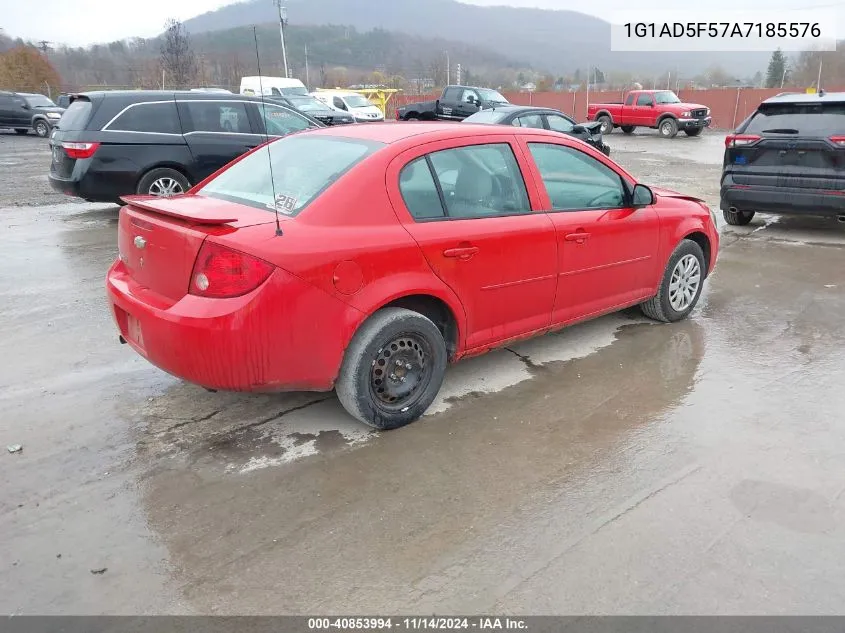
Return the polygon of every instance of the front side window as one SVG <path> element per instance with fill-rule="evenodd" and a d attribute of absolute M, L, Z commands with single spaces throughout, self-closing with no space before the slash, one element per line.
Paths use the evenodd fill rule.
<path fill-rule="evenodd" d="M 264 103 L 257 104 L 261 119 L 265 126 L 267 134 L 275 136 L 285 136 L 292 133 L 305 130 L 316 126 L 310 121 L 304 117 L 289 109 Z"/>
<path fill-rule="evenodd" d="M 462 101 L 465 103 L 476 103 L 479 99 L 477 93 L 474 91 L 468 90 L 464 90 L 462 97 Z"/>
<path fill-rule="evenodd" d="M 439 151 L 428 155 L 444 199 L 448 216 L 453 219 L 486 217 L 524 213 L 530 213 L 530 205 L 521 172 L 510 145 L 503 143 L 471 146 Z"/>
<path fill-rule="evenodd" d="M 241 102 L 227 101 L 218 102 L 204 101 L 184 101 L 182 105 L 190 118 L 192 126 L 192 131 L 203 132 L 230 133 L 242 133 L 247 134 L 252 133 L 245 104 Z"/>
<path fill-rule="evenodd" d="M 327 136 L 302 135 L 277 140 L 237 162 L 199 190 L 198 195 L 229 201 L 273 212 L 277 210 L 286 215 L 295 216 L 350 169 L 384 145 L 376 142 Z"/>
<path fill-rule="evenodd" d="M 341 98 L 337 96 L 333 98 L 333 105 L 337 108 L 343 110 L 347 110 L 346 104 L 344 102 Z"/>
<path fill-rule="evenodd" d="M 637 99 L 637 106 L 649 106 L 653 104 L 653 100 L 651 94 L 640 94 Z"/>
<path fill-rule="evenodd" d="M 547 115 L 547 122 L 548 120 L 550 130 L 566 133 L 571 132 L 574 126 L 573 122 L 559 115 Z"/>
<path fill-rule="evenodd" d="M 143 103 L 132 106 L 127 109 L 105 128 L 112 131 L 121 131 L 147 133 L 181 134 L 181 129 L 174 101 L 159 101 L 161 102 Z M 66 129 L 63 125 L 62 129 Z"/>
<path fill-rule="evenodd" d="M 621 177 L 611 169 L 594 158 L 578 150 L 559 145 L 539 143 L 528 143 L 530 152 L 537 166 L 554 210 L 580 210 L 620 208 L 626 206 L 626 194 Z"/>

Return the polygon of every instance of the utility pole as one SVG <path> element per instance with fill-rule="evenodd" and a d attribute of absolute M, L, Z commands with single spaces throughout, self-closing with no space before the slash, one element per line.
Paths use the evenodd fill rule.
<path fill-rule="evenodd" d="M 307 87 L 310 87 L 309 72 L 308 55 L 307 42 L 304 46 L 305 56 L 305 72 L 306 80 L 305 82 Z"/>
<path fill-rule="evenodd" d="M 820 58 L 818 75 L 817 82 L 817 92 L 821 92 L 821 81 L 822 67 L 822 63 L 823 59 L 821 53 L 820 54 Z"/>
<path fill-rule="evenodd" d="M 282 6 L 282 0 L 273 0 L 274 5 L 278 8 L 281 44 L 282 48 L 282 57 L 284 77 L 287 78 L 289 75 L 286 57 L 286 52 L 284 32 L 284 28 L 288 21 L 286 7 Z"/>
<path fill-rule="evenodd" d="M 448 51 L 445 52 L 446 56 L 446 85 L 449 85 L 451 80 L 450 65 L 450 58 L 448 52 Z"/>
<path fill-rule="evenodd" d="M 456 66 L 456 83 L 457 85 L 461 85 L 461 65 L 459 62 Z"/>

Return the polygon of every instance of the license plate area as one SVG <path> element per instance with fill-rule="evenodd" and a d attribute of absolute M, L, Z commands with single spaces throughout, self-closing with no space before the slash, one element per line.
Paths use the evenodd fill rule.
<path fill-rule="evenodd" d="M 126 336 L 128 340 L 140 347 L 144 349 L 144 342 L 142 328 L 140 322 L 134 317 L 128 313 L 126 315 Z"/>

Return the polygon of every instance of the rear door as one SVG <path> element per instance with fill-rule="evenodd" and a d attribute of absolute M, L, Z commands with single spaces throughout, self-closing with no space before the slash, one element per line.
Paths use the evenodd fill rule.
<path fill-rule="evenodd" d="M 763 104 L 739 133 L 744 137 L 740 143 L 726 149 L 725 169 L 731 173 L 735 185 L 755 187 L 783 187 L 840 193 L 845 189 L 845 103 L 781 103 Z"/>
<path fill-rule="evenodd" d="M 483 137 L 470 140 L 444 141 L 407 151 L 392 162 L 387 173 L 389 193 L 400 220 L 419 245 L 432 270 L 455 292 L 465 309 L 467 320 L 465 343 L 467 349 L 488 347 L 505 340 L 548 327 L 556 284 L 557 249 L 554 228 L 547 214 L 532 211 L 525 182 L 515 155 L 512 141 L 503 141 L 503 136 Z"/>
<path fill-rule="evenodd" d="M 185 138 L 193 158 L 194 182 L 199 182 L 239 156 L 260 144 L 264 139 L 252 126 L 248 112 L 246 102 L 231 100 L 179 100 L 177 104 Z"/>
<path fill-rule="evenodd" d="M 0 94 L 0 127 L 13 127 L 15 120 L 15 114 L 14 110 L 17 105 L 13 96 L 9 94 Z"/>
<path fill-rule="evenodd" d="M 543 137 L 526 137 L 526 150 L 533 159 L 536 180 L 543 183 L 543 205 L 555 226 L 558 249 L 558 283 L 552 318 L 554 324 L 566 323 L 609 311 L 643 298 L 651 291 L 649 287 L 655 277 L 659 232 L 659 219 L 656 211 L 650 207 L 635 209 L 630 206 L 630 189 L 621 175 L 613 169 L 610 163 L 569 145 L 564 138 L 559 141 Z"/>
<path fill-rule="evenodd" d="M 457 87 L 449 87 L 445 89 L 439 101 L 440 110 L 438 114 L 446 118 L 460 118 L 460 112 L 461 110 L 460 101 L 463 90 Z"/>

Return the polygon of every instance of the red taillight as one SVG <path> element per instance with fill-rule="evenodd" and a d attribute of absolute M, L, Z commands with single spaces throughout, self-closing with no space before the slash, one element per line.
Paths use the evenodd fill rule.
<path fill-rule="evenodd" d="M 750 145 L 760 140 L 762 138 L 757 135 L 728 135 L 725 139 L 725 146 L 729 148 Z"/>
<path fill-rule="evenodd" d="M 833 136 L 829 138 L 832 142 L 840 146 L 845 146 L 845 136 Z"/>
<path fill-rule="evenodd" d="M 63 142 L 62 146 L 68 156 L 73 159 L 86 159 L 91 157 L 97 150 L 100 144 L 97 142 L 88 143 L 82 142 Z"/>
<path fill-rule="evenodd" d="M 206 241 L 201 248 L 196 260 L 191 278 L 189 293 L 197 296 L 219 298 L 227 298 L 241 296 L 253 290 L 262 284 L 274 270 L 273 265 L 261 259 Z"/>

